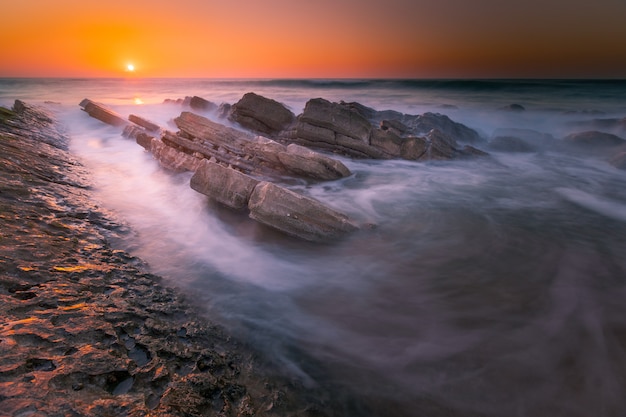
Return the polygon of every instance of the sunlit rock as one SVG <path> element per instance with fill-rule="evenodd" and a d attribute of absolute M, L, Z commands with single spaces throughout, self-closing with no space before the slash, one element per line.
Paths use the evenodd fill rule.
<path fill-rule="evenodd" d="M 121 116 L 115 112 L 98 103 L 96 103 L 88 99 L 83 99 L 79 105 L 86 112 L 91 116 L 107 124 L 114 126 L 123 127 L 130 123 Z"/>
<path fill-rule="evenodd" d="M 160 126 L 155 123 L 148 120 L 142 117 L 132 114 L 127 118 L 131 121 L 131 122 L 139 126 L 140 126 L 146 130 L 154 133 L 159 131 L 160 130 Z"/>

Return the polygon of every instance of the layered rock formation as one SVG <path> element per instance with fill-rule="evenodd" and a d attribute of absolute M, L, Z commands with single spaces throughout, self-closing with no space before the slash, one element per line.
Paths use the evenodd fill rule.
<path fill-rule="evenodd" d="M 237 122 L 244 128 L 271 134 L 273 138 L 284 143 L 294 143 L 356 158 L 390 159 L 397 158 L 420 161 L 446 159 L 453 159 L 465 156 L 486 155 L 469 145 L 459 146 L 459 142 L 475 144 L 484 141 L 476 131 L 453 121 L 445 115 L 431 113 L 415 116 L 407 115 L 394 111 L 378 111 L 357 103 L 334 103 L 321 98 L 312 99 L 307 102 L 303 112 L 296 119 L 282 104 L 247 93 L 230 111 L 229 119 Z M 272 129 L 263 128 L 270 122 L 277 119 L 281 121 L 272 125 Z"/>
<path fill-rule="evenodd" d="M 338 160 L 295 144 L 285 145 L 268 138 L 232 128 L 185 110 L 174 121 L 179 129 L 177 133 L 163 130 L 145 119 L 132 115 L 128 118 L 136 124 L 126 126 L 123 133 L 151 152 L 162 165 L 176 171 L 190 171 L 195 173 L 189 183 L 192 188 L 227 206 L 238 210 L 249 209 L 251 218 L 261 223 L 292 236 L 305 240 L 318 241 L 336 238 L 359 227 L 343 214 L 311 198 L 300 195 L 267 181 L 280 179 L 287 175 L 322 181 L 339 179 L 351 175 L 349 169 Z M 107 123 L 121 119 L 119 115 L 88 100 L 82 103 L 103 108 L 89 114 Z M 247 96 L 250 101 L 267 103 L 267 108 L 276 110 L 276 104 L 253 96 Z M 160 137 L 152 136 L 160 132 Z M 269 194 L 275 198 L 265 198 Z"/>

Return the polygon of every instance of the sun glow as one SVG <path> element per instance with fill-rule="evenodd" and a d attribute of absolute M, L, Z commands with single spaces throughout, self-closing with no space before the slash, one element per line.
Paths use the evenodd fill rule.
<path fill-rule="evenodd" d="M 135 70 L 135 66 L 132 64 L 127 64 L 126 69 L 129 72 L 134 72 Z"/>

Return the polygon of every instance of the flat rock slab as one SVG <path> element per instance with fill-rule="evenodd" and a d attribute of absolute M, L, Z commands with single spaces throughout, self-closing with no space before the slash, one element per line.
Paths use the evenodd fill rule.
<path fill-rule="evenodd" d="M 256 186 L 250 198 L 248 206 L 251 218 L 281 231 L 292 236 L 311 241 L 322 241 L 339 237 L 349 232 L 357 230 L 358 226 L 345 215 L 326 206 L 315 200 L 269 182 L 262 182 Z"/>

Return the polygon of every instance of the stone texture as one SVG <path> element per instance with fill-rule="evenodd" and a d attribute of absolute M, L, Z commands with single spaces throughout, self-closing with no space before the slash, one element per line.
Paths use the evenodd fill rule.
<path fill-rule="evenodd" d="M 472 144 L 484 142 L 484 139 L 474 130 L 460 123 L 452 121 L 448 116 L 437 113 L 428 112 L 421 115 L 406 117 L 404 123 L 412 129 L 414 134 L 418 135 L 428 133 L 434 128 L 448 135 L 456 141 L 465 142 Z"/>
<path fill-rule="evenodd" d="M 315 152 L 307 148 L 295 144 L 291 144 L 286 147 L 286 152 L 279 152 L 277 155 L 280 161 L 288 171 L 297 175 L 305 176 L 322 180 L 333 180 L 349 176 L 351 173 L 345 165 L 336 159 L 330 158 L 318 152 Z"/>
<path fill-rule="evenodd" d="M 208 196 L 212 199 L 233 209 L 240 210 L 247 208 L 250 196 L 259 181 L 252 178 L 231 168 L 224 167 L 214 162 L 204 159 L 190 180 L 190 187 L 196 191 Z"/>
<path fill-rule="evenodd" d="M 150 150 L 158 162 L 164 167 L 176 172 L 180 172 L 189 171 L 194 172 L 197 168 L 202 160 L 201 159 L 180 151 L 172 147 L 167 145 L 162 141 L 153 137 L 150 142 Z"/>
<path fill-rule="evenodd" d="M 98 103 L 96 103 L 88 99 L 83 99 L 80 104 L 80 107 L 91 116 L 105 123 L 113 126 L 122 127 L 126 126 L 129 122 L 120 115 Z"/>
<path fill-rule="evenodd" d="M 155 123 L 148 120 L 142 117 L 132 114 L 127 118 L 131 121 L 131 122 L 136 124 L 136 125 L 140 126 L 149 132 L 155 133 L 159 131 L 160 130 L 160 126 Z"/>
<path fill-rule="evenodd" d="M 188 99 L 188 104 L 192 109 L 204 112 L 215 111 L 218 107 L 218 105 L 210 101 L 198 96 L 193 96 Z"/>
<path fill-rule="evenodd" d="M 251 196 L 248 207 L 250 211 L 250 217 L 259 222 L 298 238 L 311 241 L 323 241 L 340 237 L 346 233 L 355 230 L 359 227 L 345 215 L 330 208 L 311 198 L 296 193 L 287 189 L 268 182 L 258 184 Z"/>
<path fill-rule="evenodd" d="M 247 93 L 236 103 L 231 107 L 230 112 L 229 119 L 248 129 L 264 134 L 272 135 L 285 129 L 291 125 L 295 119 L 295 115 L 284 105 L 272 99 L 266 98 L 254 93 Z"/>

